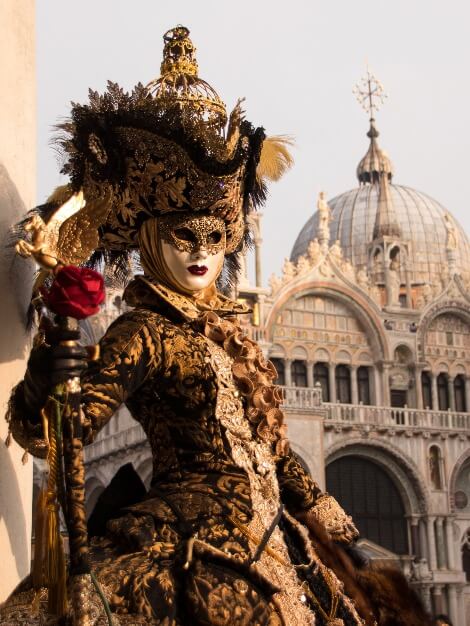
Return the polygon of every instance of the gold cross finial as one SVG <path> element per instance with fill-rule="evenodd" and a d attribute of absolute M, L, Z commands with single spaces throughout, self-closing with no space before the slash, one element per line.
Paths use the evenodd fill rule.
<path fill-rule="evenodd" d="M 387 95 L 382 84 L 371 72 L 367 64 L 366 76 L 360 79 L 353 89 L 353 92 L 362 108 L 368 113 L 370 119 L 373 120 L 375 112 L 379 110 L 380 107 L 388 96 Z"/>

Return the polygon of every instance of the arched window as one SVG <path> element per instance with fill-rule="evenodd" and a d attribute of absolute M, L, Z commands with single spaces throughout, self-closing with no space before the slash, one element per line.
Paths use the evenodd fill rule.
<path fill-rule="evenodd" d="M 327 491 L 336 498 L 347 513 L 351 515 L 361 535 L 397 554 L 407 554 L 408 550 L 407 530 L 405 516 L 405 511 L 399 491 L 389 476 L 382 468 L 372 461 L 356 456 L 347 456 L 332 462 L 326 469 L 326 483 Z"/>
<path fill-rule="evenodd" d="M 370 393 L 369 372 L 369 368 L 365 366 L 360 366 L 357 371 L 358 398 L 359 402 L 365 405 L 370 405 Z"/>
<path fill-rule="evenodd" d="M 441 490 L 443 488 L 442 473 L 442 456 L 441 449 L 436 445 L 432 445 L 429 449 L 429 471 L 431 483 L 432 487 L 437 490 Z"/>
<path fill-rule="evenodd" d="M 320 382 L 322 393 L 322 398 L 323 402 L 330 402 L 329 386 L 329 382 L 328 369 L 327 364 L 319 362 L 314 364 L 314 380 L 315 384 Z"/>
<path fill-rule="evenodd" d="M 292 385 L 299 387 L 307 387 L 307 379 L 306 362 L 299 360 L 294 360 L 291 367 Z"/>
<path fill-rule="evenodd" d="M 456 411 L 461 412 L 466 412 L 467 408 L 466 408 L 465 385 L 465 380 L 463 375 L 460 374 L 455 377 L 454 382 L 455 408 Z"/>
<path fill-rule="evenodd" d="M 350 371 L 348 366 L 344 365 L 338 365 L 335 370 L 336 388 L 336 394 L 337 402 L 345 404 L 351 404 L 351 388 Z"/>
<path fill-rule="evenodd" d="M 433 409 L 432 396 L 432 385 L 430 373 L 424 370 L 421 375 L 422 388 L 423 402 L 423 407 L 426 408 Z"/>
<path fill-rule="evenodd" d="M 467 581 L 470 581 L 470 528 L 466 533 L 462 545 L 462 568 L 465 573 Z"/>
<path fill-rule="evenodd" d="M 284 360 L 279 358 L 272 358 L 270 359 L 274 366 L 276 370 L 278 375 L 276 381 L 275 381 L 277 385 L 285 385 L 285 369 Z"/>
<path fill-rule="evenodd" d="M 448 380 L 447 374 L 443 373 L 440 373 L 437 378 L 438 398 L 439 410 L 447 410 L 449 407 Z"/>

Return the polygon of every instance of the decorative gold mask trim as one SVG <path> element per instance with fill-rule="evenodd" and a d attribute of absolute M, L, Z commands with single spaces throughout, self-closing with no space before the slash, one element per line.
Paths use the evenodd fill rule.
<path fill-rule="evenodd" d="M 212 215 L 194 216 L 173 214 L 160 218 L 159 223 L 159 231 L 163 241 L 175 247 L 180 251 L 192 253 L 204 248 L 211 256 L 226 249 L 226 236 L 225 223 L 223 219 Z"/>

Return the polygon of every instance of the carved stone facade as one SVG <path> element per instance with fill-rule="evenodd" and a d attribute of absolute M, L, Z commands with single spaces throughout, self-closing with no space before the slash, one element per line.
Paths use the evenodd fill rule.
<path fill-rule="evenodd" d="M 365 531 L 363 546 L 373 557 L 399 562 L 432 611 L 450 613 L 454 624 L 468 624 L 470 599 L 470 454 L 470 293 L 464 266 L 457 272 L 453 258 L 438 272 L 446 278 L 435 285 L 424 282 L 405 260 L 416 242 L 407 240 L 406 247 L 396 236 L 379 247 L 370 246 L 372 261 L 353 264 L 351 254 L 339 252 L 337 240 L 326 250 L 315 251 L 315 256 L 291 255 L 288 277 L 272 282 L 272 290 L 263 298 L 264 323 L 257 334 L 264 337 L 266 351 L 278 367 L 281 382 L 288 391 L 285 404 L 291 423 L 298 424 L 299 414 L 323 419 L 322 441 L 308 449 L 309 430 L 296 427 L 291 436 L 294 448 L 313 470 L 312 459 L 322 455 L 326 469 L 326 488 L 337 496 L 338 481 L 333 472 L 338 463 L 352 472 L 373 467 L 380 468 L 392 482 L 402 507 L 403 547 L 399 553 L 386 548 L 394 539 L 386 536 L 384 543 L 374 543 Z M 458 254 L 463 259 L 468 241 L 460 233 Z M 361 495 L 358 480 L 355 498 L 373 500 L 366 487 Z M 323 395 L 317 409 L 311 409 L 313 394 Z M 371 529 L 372 520 L 363 515 L 363 528 Z M 305 270 L 305 258 L 310 260 L 310 270 Z"/>

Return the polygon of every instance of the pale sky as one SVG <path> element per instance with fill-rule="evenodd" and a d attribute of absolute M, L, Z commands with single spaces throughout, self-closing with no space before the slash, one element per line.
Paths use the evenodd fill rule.
<path fill-rule="evenodd" d="M 278 0 L 132 0 L 37 0 L 38 154 L 38 202 L 42 202 L 61 181 L 56 155 L 49 144 L 52 126 L 68 114 L 70 101 L 86 101 L 89 87 L 103 92 L 108 78 L 128 89 L 141 80 L 144 84 L 159 75 L 163 32 L 180 23 L 188 27 L 197 50 L 200 76 L 211 84 L 231 110 L 238 97 L 245 96 L 246 118 L 270 133 L 295 136 L 295 166 L 281 182 L 273 185 L 264 212 L 263 274 L 265 284 L 271 271 L 279 272 L 284 256 L 288 256 L 300 229 L 315 209 L 317 193 L 324 189 L 330 198 L 357 186 L 355 167 L 367 149 L 368 118 L 351 93 L 354 85 L 365 73 L 366 62 L 384 85 L 389 97 L 377 116 L 380 146 L 387 150 L 395 166 L 394 182 L 422 190 L 445 206 L 470 234 L 470 195 L 468 190 L 470 155 L 470 3 L 466 0 L 291 0 L 285 3 Z"/>

